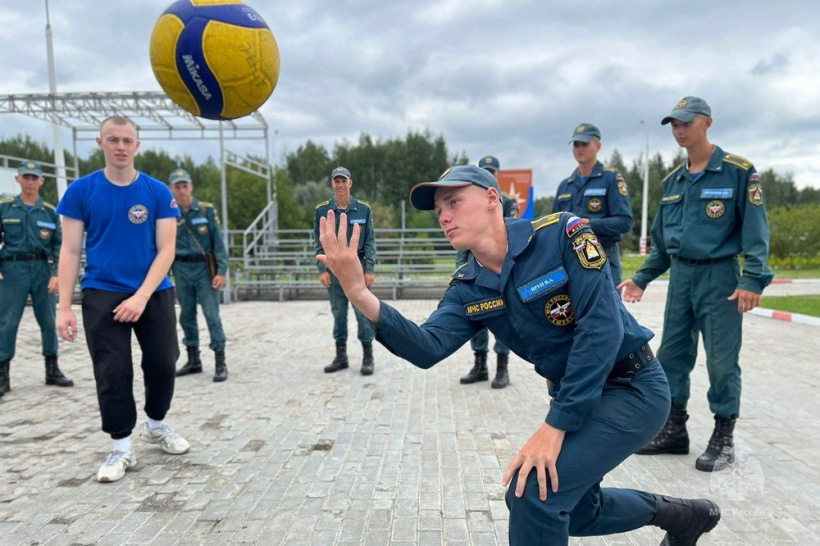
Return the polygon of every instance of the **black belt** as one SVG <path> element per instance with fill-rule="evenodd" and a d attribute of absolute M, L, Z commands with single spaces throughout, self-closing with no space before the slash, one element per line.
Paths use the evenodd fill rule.
<path fill-rule="evenodd" d="M 34 261 L 47 260 L 48 258 L 45 254 L 31 253 L 26 253 L 24 254 L 12 254 L 2 259 L 4 261 Z"/>
<path fill-rule="evenodd" d="M 647 343 L 636 351 L 630 354 L 625 358 L 615 363 L 611 372 L 608 378 L 626 378 L 633 377 L 636 373 L 649 365 L 655 358 L 653 351 Z"/>
<path fill-rule="evenodd" d="M 175 257 L 175 261 L 182 262 L 190 263 L 197 262 L 205 262 L 205 255 L 199 254 L 200 255 L 178 256 Z"/>
<path fill-rule="evenodd" d="M 704 265 L 717 263 L 722 262 L 733 259 L 737 256 L 734 255 L 730 255 L 718 258 L 694 260 L 696 259 L 690 259 L 678 256 L 672 256 L 673 259 L 681 263 L 689 265 Z"/>

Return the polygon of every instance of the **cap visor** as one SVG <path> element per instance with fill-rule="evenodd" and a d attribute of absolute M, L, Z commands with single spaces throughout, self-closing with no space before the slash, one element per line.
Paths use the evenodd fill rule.
<path fill-rule="evenodd" d="M 679 111 L 674 111 L 668 116 L 662 119 L 661 124 L 665 125 L 672 122 L 670 121 L 676 120 L 684 122 L 689 122 L 695 119 L 699 115 L 698 113 L 681 110 L 677 110 Z"/>
<path fill-rule="evenodd" d="M 450 188 L 470 186 L 471 182 L 453 180 L 451 181 L 443 181 L 422 183 L 418 184 L 411 189 L 410 196 L 411 205 L 418 210 L 435 210 L 435 200 L 434 202 L 435 191 L 440 188 Z"/>
<path fill-rule="evenodd" d="M 569 142 L 570 144 L 577 141 L 582 142 L 590 142 L 595 138 L 594 135 L 575 135 Z"/>

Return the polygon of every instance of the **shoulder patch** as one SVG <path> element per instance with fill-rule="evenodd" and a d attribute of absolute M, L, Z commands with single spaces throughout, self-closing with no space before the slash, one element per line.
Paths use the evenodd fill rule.
<path fill-rule="evenodd" d="M 532 226 L 534 231 L 537 231 L 542 228 L 551 225 L 558 223 L 560 218 L 561 212 L 558 212 L 539 218 L 535 220 L 531 221 Z"/>
<path fill-rule="evenodd" d="M 320 208 L 329 204 L 329 200 L 327 200 L 325 201 L 320 203 L 314 208 L 317 210 Z"/>
<path fill-rule="evenodd" d="M 596 237 L 593 233 L 583 233 L 573 240 L 573 248 L 583 268 L 601 270 L 607 261 L 606 255 L 602 247 Z"/>
<path fill-rule="evenodd" d="M 727 154 L 722 161 L 729 163 L 738 167 L 744 170 L 748 170 L 753 165 L 750 161 L 740 156 L 732 154 Z"/>
<path fill-rule="evenodd" d="M 684 164 L 681 164 L 676 166 L 663 178 L 661 182 L 664 183 L 664 182 L 675 174 L 679 172 L 679 171 L 683 165 Z"/>
<path fill-rule="evenodd" d="M 53 205 L 49 203 L 44 201 L 43 204 L 45 207 L 50 209 L 56 211 L 56 207 Z"/>

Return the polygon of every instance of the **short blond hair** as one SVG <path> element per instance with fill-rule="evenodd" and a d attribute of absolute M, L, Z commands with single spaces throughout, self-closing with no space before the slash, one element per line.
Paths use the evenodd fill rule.
<path fill-rule="evenodd" d="M 115 116 L 110 116 L 103 120 L 100 126 L 100 134 L 102 137 L 102 131 L 105 124 L 110 122 L 115 125 L 121 126 L 129 124 L 134 128 L 138 136 L 138 127 L 132 120 L 127 117 L 119 115 L 113 115 Z"/>

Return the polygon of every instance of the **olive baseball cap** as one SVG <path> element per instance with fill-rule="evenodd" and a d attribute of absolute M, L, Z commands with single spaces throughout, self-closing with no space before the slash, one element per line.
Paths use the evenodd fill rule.
<path fill-rule="evenodd" d="M 191 182 L 192 180 L 188 172 L 184 169 L 180 168 L 176 168 L 171 172 L 169 176 L 170 184 L 174 184 L 178 182 Z"/>
<path fill-rule="evenodd" d="M 478 167 L 488 170 L 496 172 L 500 170 L 500 165 L 499 161 L 496 157 L 492 156 L 486 156 L 478 161 Z"/>
<path fill-rule="evenodd" d="M 582 123 L 574 130 L 570 141 L 569 142 L 570 144 L 576 141 L 583 142 L 589 142 L 596 138 L 601 139 L 601 132 L 595 125 L 588 123 Z"/>
<path fill-rule="evenodd" d="M 435 210 L 434 196 L 437 189 L 446 188 L 463 187 L 473 185 L 487 189 L 494 188 L 501 196 L 501 190 L 494 176 L 488 171 L 477 166 L 469 165 L 449 167 L 436 182 L 426 182 L 418 184 L 411 189 L 410 198 L 412 205 L 419 210 Z"/>
<path fill-rule="evenodd" d="M 343 177 L 349 179 L 351 179 L 350 171 L 346 168 L 339 166 L 332 170 L 330 177 L 332 181 L 335 177 Z"/>
<path fill-rule="evenodd" d="M 19 164 L 18 169 L 18 175 L 32 174 L 42 178 L 43 172 L 41 165 L 37 162 L 30 160 L 24 160 Z"/>
<path fill-rule="evenodd" d="M 671 122 L 673 119 L 685 122 L 689 122 L 699 115 L 703 115 L 711 117 L 711 110 L 708 104 L 702 98 L 691 96 L 687 96 L 677 103 L 670 114 L 662 119 L 661 124 L 665 125 Z"/>

